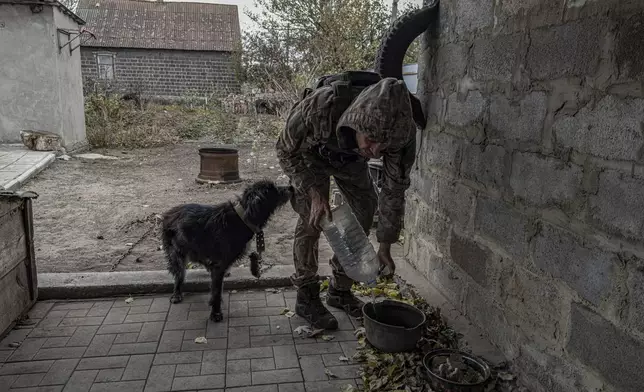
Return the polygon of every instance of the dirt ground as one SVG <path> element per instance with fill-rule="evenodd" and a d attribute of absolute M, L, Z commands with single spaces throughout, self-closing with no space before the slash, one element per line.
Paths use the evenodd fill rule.
<path fill-rule="evenodd" d="M 164 254 L 160 247 L 158 216 L 172 206 L 190 202 L 215 204 L 232 198 L 251 182 L 260 179 L 269 179 L 287 183 L 276 161 L 273 142 L 260 146 L 256 172 L 250 160 L 251 146 L 238 146 L 240 171 L 243 182 L 230 185 L 202 185 L 195 182 L 199 169 L 198 149 L 207 145 L 196 143 L 184 143 L 160 148 L 137 150 L 98 150 L 93 152 L 118 157 L 118 160 L 58 160 L 22 188 L 39 193 L 39 197 L 34 203 L 34 225 L 39 272 L 62 272 L 150 270 L 165 268 Z M 266 263 L 291 264 L 293 232 L 297 217 L 288 205 L 277 213 L 266 229 L 266 248 L 265 259 Z M 326 262 L 331 254 L 327 244 L 322 239 L 320 259 Z"/>

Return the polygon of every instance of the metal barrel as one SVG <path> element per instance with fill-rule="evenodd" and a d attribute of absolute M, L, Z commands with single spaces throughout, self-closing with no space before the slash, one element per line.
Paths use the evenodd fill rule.
<path fill-rule="evenodd" d="M 201 159 L 200 164 L 200 172 L 196 180 L 199 183 L 214 183 L 218 184 L 240 182 L 238 159 L 238 150 L 230 148 L 200 148 L 199 153 Z"/>

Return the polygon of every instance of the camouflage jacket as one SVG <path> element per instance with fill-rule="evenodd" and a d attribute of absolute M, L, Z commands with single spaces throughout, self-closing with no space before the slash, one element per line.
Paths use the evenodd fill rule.
<path fill-rule="evenodd" d="M 386 78 L 362 91 L 352 102 L 346 102 L 335 95 L 333 87 L 322 87 L 315 90 L 292 108 L 285 127 L 276 144 L 277 154 L 281 166 L 295 188 L 302 193 L 313 187 L 321 187 L 328 179 L 328 174 L 317 165 L 310 161 L 308 151 L 315 150 L 322 146 L 331 150 L 347 154 L 357 154 L 355 136 L 355 131 L 366 133 L 371 139 L 389 143 L 383 154 L 383 184 L 379 199 L 379 221 L 377 236 L 379 242 L 392 243 L 397 241 L 400 233 L 405 205 L 404 194 L 410 185 L 410 172 L 415 159 L 416 138 L 408 92 L 403 82 L 392 78 Z"/>

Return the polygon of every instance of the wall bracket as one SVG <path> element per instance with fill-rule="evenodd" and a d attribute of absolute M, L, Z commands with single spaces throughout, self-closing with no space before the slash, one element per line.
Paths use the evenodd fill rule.
<path fill-rule="evenodd" d="M 96 35 L 89 30 L 83 27 L 79 28 L 81 29 L 75 30 L 71 29 L 67 29 L 57 28 L 57 37 L 58 41 L 59 53 L 62 53 L 62 50 L 68 46 L 70 54 L 76 49 L 83 44 L 91 39 L 96 39 Z"/>

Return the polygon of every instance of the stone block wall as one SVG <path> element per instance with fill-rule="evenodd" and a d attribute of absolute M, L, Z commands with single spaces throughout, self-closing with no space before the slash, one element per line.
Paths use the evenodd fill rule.
<path fill-rule="evenodd" d="M 234 71 L 232 54 L 227 52 L 210 52 L 188 51 L 82 47 L 81 50 L 82 72 L 86 87 L 91 83 L 97 82 L 122 93 L 139 92 L 147 96 L 161 97 L 202 96 L 223 96 L 240 91 L 240 86 Z M 98 80 L 98 69 L 96 55 L 97 53 L 114 54 L 114 79 L 109 81 Z"/>
<path fill-rule="evenodd" d="M 523 382 L 536 392 L 567 391 L 644 391 L 644 1 L 634 0 L 441 0 L 436 25 L 425 34 L 419 69 L 419 93 L 430 121 L 426 130 L 418 136 L 419 151 L 407 200 L 405 252 L 414 265 L 474 323 L 483 328 L 516 366 Z"/>

